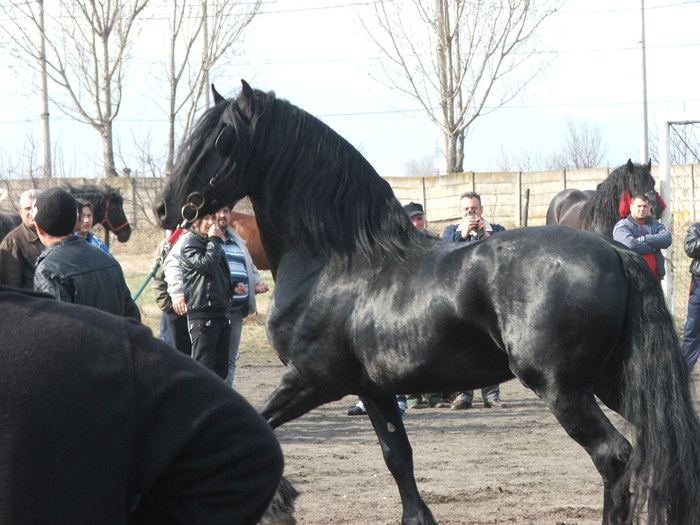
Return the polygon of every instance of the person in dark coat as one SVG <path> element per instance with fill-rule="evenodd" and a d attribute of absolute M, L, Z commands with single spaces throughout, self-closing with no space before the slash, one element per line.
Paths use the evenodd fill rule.
<path fill-rule="evenodd" d="M 32 290 L 36 260 L 44 248 L 37 234 L 32 212 L 35 202 L 41 191 L 36 189 L 30 189 L 22 193 L 19 200 L 19 214 L 22 222 L 7 234 L 0 244 L 0 284 Z"/>
<path fill-rule="evenodd" d="M 96 309 L 58 301 L 38 293 L 0 286 L 0 317 L 3 321 L 0 376 L 0 523 L 16 525 L 55 524 L 162 524 L 253 525 L 259 522 L 278 485 L 283 467 L 282 451 L 272 429 L 240 395 L 204 367 L 152 336 L 150 329 L 132 320 L 110 315 Z"/>
<path fill-rule="evenodd" d="M 692 277 L 689 290 L 688 301 L 687 315 L 684 327 L 683 350 L 690 372 L 694 368 L 700 354 L 700 223 L 697 222 L 690 225 L 687 231 L 684 241 L 684 250 L 687 256 L 692 259 L 689 269 Z"/>
<path fill-rule="evenodd" d="M 231 330 L 230 312 L 233 295 L 245 293 L 243 284 L 232 280 L 227 260 L 222 246 L 226 236 L 211 213 L 194 221 L 192 230 L 186 238 L 182 247 L 181 258 L 187 317 L 192 345 L 192 357 L 224 379 L 228 373 Z"/>
<path fill-rule="evenodd" d="M 94 307 L 119 316 L 132 317 L 140 321 L 140 313 L 126 284 L 121 267 L 113 257 L 85 241 L 82 237 L 73 235 L 78 215 L 77 204 L 73 196 L 64 189 L 57 187 L 45 191 L 37 198 L 34 209 L 34 218 L 40 240 L 46 247 L 37 260 L 34 278 L 34 290 L 47 293 L 60 300 Z"/>

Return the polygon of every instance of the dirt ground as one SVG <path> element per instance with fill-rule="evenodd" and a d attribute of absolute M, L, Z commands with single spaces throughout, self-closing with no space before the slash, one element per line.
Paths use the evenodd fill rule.
<path fill-rule="evenodd" d="M 502 385 L 502 399 L 509 403 L 508 409 L 477 408 L 478 392 L 473 410 L 430 409 L 409 410 L 403 417 L 413 447 L 416 477 L 420 491 L 439 523 L 444 525 L 467 524 L 598 525 L 602 515 L 602 483 L 586 452 L 567 436 L 551 414 L 533 393 L 514 380 Z M 297 519 L 300 524 L 335 524 L 372 525 L 400 523 L 401 507 L 397 489 L 383 461 L 377 439 L 366 416 L 347 416 L 344 411 L 357 400 L 348 396 L 342 400 L 322 407 L 277 429 L 286 459 L 286 473 L 301 493 L 297 503 Z M 235 381 L 236 388 L 256 406 L 272 391 L 284 369 L 271 353 L 247 353 L 243 351 Z"/>
<path fill-rule="evenodd" d="M 502 399 L 510 405 L 507 409 L 480 408 L 478 391 L 473 410 L 426 409 L 410 410 L 403 417 L 413 448 L 416 477 L 419 489 L 440 524 L 599 525 L 602 517 L 602 483 L 586 452 L 567 436 L 551 414 L 533 393 L 514 381 L 501 385 Z M 357 399 L 346 397 L 284 425 L 277 431 L 286 459 L 286 474 L 302 494 L 297 501 L 298 524 L 319 525 L 333 524 L 378 525 L 400 523 L 401 507 L 397 489 L 384 463 L 376 437 L 366 416 L 348 416 L 344 413 Z M 264 341 L 261 315 L 245 324 L 235 387 L 257 407 L 278 383 L 284 368 Z M 143 250 L 118 248 L 119 258 L 126 270 L 147 273 L 152 263 L 151 241 L 145 240 Z M 696 394 L 698 389 L 697 372 L 694 377 Z M 269 295 L 262 297 L 263 310 Z M 617 423 L 619 418 L 609 415 Z"/>

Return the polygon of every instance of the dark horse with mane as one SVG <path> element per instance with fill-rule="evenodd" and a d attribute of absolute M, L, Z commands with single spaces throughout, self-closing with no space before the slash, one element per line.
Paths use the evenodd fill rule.
<path fill-rule="evenodd" d="M 155 211 L 164 229 L 249 195 L 276 284 L 266 322 L 270 343 L 286 366 L 281 382 L 262 407 L 262 414 L 274 428 L 324 404 L 354 393 L 364 401 L 387 464 L 397 484 L 403 507 L 403 525 L 436 524 L 419 493 L 414 476 L 412 450 L 393 394 L 408 392 L 446 392 L 477 388 L 517 378 L 543 400 L 569 435 L 588 452 L 603 481 L 603 524 L 631 524 L 647 513 L 650 525 L 698 525 L 700 518 L 700 424 L 692 404 L 688 374 L 661 287 L 638 255 L 597 235 L 559 227 L 526 228 L 504 232 L 478 243 L 449 243 L 427 237 L 413 227 L 388 184 L 351 145 L 322 122 L 273 94 L 252 89 L 244 82 L 240 96 L 227 101 L 215 92 L 215 105 L 206 111 L 180 150 L 173 175 L 155 203 Z M 595 397 L 630 421 L 634 446 L 615 428 L 600 407 Z"/>
<path fill-rule="evenodd" d="M 131 227 L 125 212 L 123 198 L 119 190 L 108 186 L 101 186 L 89 184 L 78 186 L 68 185 L 67 189 L 74 197 L 83 198 L 91 202 L 93 206 L 93 218 L 94 224 L 101 224 L 105 231 L 107 237 L 110 231 L 115 234 L 118 241 L 123 243 L 129 240 L 131 233 Z"/>
<path fill-rule="evenodd" d="M 644 195 L 649 199 L 652 212 L 658 220 L 666 205 L 655 190 L 655 181 L 651 174 L 651 161 L 647 164 L 635 164 L 630 159 L 626 164 L 615 169 L 594 191 L 590 190 L 565 189 L 557 194 L 550 203 L 546 218 L 546 225 L 561 225 L 595 232 L 611 239 L 615 224 L 621 219 L 629 216 L 631 196 Z"/>

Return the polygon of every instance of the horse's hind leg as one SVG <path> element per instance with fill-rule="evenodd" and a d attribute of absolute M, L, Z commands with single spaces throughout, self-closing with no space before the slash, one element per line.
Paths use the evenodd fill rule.
<path fill-rule="evenodd" d="M 547 392 L 538 392 L 569 436 L 581 445 L 589 454 L 596 468 L 602 476 L 604 488 L 603 525 L 627 525 L 632 523 L 630 508 L 629 481 L 625 482 L 622 475 L 631 451 L 631 445 L 618 431 L 602 411 L 591 392 L 565 390 L 559 384 L 554 394 Z M 619 483 L 626 483 L 626 486 L 618 486 Z"/>
<path fill-rule="evenodd" d="M 385 462 L 396 482 L 399 490 L 403 508 L 402 525 L 436 525 L 436 521 L 419 494 L 415 480 L 413 466 L 412 449 L 407 437 L 401 414 L 394 395 L 388 396 L 367 398 L 361 397 L 372 423 L 376 434 L 380 442 Z"/>

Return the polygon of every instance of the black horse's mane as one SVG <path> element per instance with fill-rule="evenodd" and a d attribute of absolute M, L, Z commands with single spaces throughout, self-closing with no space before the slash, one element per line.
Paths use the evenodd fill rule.
<path fill-rule="evenodd" d="M 585 230 L 594 231 L 611 238 L 615 224 L 620 220 L 619 210 L 620 198 L 627 189 L 632 193 L 646 193 L 654 190 L 654 181 L 647 166 L 630 162 L 617 168 L 602 182 L 598 185 L 594 194 L 585 204 L 581 211 L 581 228 Z M 629 166 L 633 166 L 631 171 Z"/>
<path fill-rule="evenodd" d="M 201 124 L 210 128 L 219 118 L 236 129 L 236 142 L 232 156 L 238 163 L 243 159 L 253 160 L 235 168 L 234 183 L 236 178 L 254 177 L 253 172 L 263 172 L 257 187 L 248 189 L 250 196 L 265 202 L 263 219 L 272 225 L 283 224 L 296 240 L 300 240 L 310 250 L 316 252 L 320 249 L 327 255 L 350 256 L 360 254 L 375 263 L 385 259 L 403 259 L 408 252 L 425 246 L 424 236 L 413 227 L 389 184 L 379 176 L 366 159 L 347 141 L 318 119 L 271 93 L 254 90 L 253 118 L 249 121 L 236 101 L 226 101 Z"/>
<path fill-rule="evenodd" d="M 118 189 L 107 186 L 103 186 L 92 184 L 85 184 L 78 186 L 74 186 L 69 184 L 66 188 L 68 192 L 77 197 L 84 198 L 92 202 L 94 207 L 103 207 L 108 200 L 114 199 L 117 201 L 122 201 L 122 196 Z"/>

